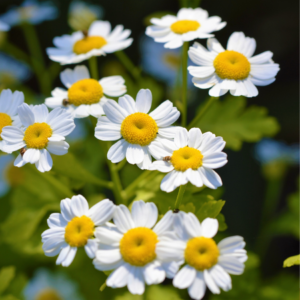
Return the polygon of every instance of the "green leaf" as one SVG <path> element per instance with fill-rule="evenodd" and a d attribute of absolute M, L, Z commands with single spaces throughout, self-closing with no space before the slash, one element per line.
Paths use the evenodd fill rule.
<path fill-rule="evenodd" d="M 208 202 L 204 203 L 201 207 L 196 213 L 197 218 L 202 222 L 205 218 L 216 218 L 222 209 L 225 203 L 225 201 L 221 200 L 209 200 Z"/>
<path fill-rule="evenodd" d="M 220 214 L 215 218 L 218 220 L 219 224 L 219 231 L 225 231 L 227 228 L 227 224 L 225 222 L 225 218 L 223 214 L 222 213 L 218 213 Z"/>
<path fill-rule="evenodd" d="M 201 128 L 202 132 L 210 131 L 218 136 L 222 136 L 226 143 L 226 147 L 235 150 L 239 150 L 242 146 L 242 142 L 256 142 L 263 138 L 263 137 L 275 135 L 279 130 L 279 125 L 276 119 L 267 115 L 267 108 L 255 106 L 246 107 L 247 101 L 244 97 L 227 96 L 224 101 L 214 101 L 197 124 L 195 125 Z"/>
<path fill-rule="evenodd" d="M 19 299 L 12 295 L 7 295 L 5 296 L 0 297 L 0 300 L 17 300 Z"/>
<path fill-rule="evenodd" d="M 0 294 L 2 294 L 8 287 L 13 278 L 14 278 L 15 274 L 15 267 L 13 266 L 8 266 L 10 267 L 5 267 L 0 270 Z"/>
<path fill-rule="evenodd" d="M 145 294 L 145 300 L 180 300 L 184 298 L 181 298 L 177 290 L 173 287 L 168 286 L 152 285 L 153 286 L 148 287 Z"/>
<path fill-rule="evenodd" d="M 283 264 L 283 267 L 290 267 L 296 265 L 300 265 L 300 254 L 298 255 L 292 256 L 286 259 Z"/>

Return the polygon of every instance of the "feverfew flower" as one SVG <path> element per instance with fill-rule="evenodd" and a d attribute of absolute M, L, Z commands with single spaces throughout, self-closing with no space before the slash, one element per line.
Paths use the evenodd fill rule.
<path fill-rule="evenodd" d="M 157 251 L 161 244 L 167 241 L 171 243 L 176 241 L 177 237 L 173 231 L 173 214 L 171 210 L 156 224 L 158 216 L 157 208 L 154 203 L 146 203 L 142 201 L 137 201 L 133 203 L 131 213 L 126 206 L 122 205 L 116 207 L 113 219 L 115 225 L 97 228 L 95 233 L 96 237 L 100 240 L 99 249 L 96 253 L 96 257 L 93 262 L 96 269 L 103 271 L 114 270 L 109 276 L 106 282 L 107 286 L 114 288 L 119 288 L 127 286 L 131 294 L 143 294 L 145 289 L 145 283 L 149 285 L 161 283 L 167 277 L 172 279 L 178 270 L 179 265 L 176 260 L 166 262 Z M 164 256 L 168 256 L 168 253 L 172 252 L 172 248 L 165 250 Z"/>
<path fill-rule="evenodd" d="M 151 37 L 157 42 L 161 43 L 165 43 L 164 48 L 177 48 L 182 46 L 184 42 L 191 41 L 200 38 L 206 38 L 213 37 L 212 32 L 220 30 L 226 25 L 226 22 L 221 22 L 221 18 L 217 16 L 208 17 L 208 12 L 200 8 L 181 8 L 177 14 L 177 16 L 167 15 L 160 19 L 154 17 L 150 21 L 155 25 L 147 27 L 146 34 Z"/>
<path fill-rule="evenodd" d="M 227 162 L 227 155 L 222 151 L 225 145 L 225 143 L 222 137 L 217 137 L 210 132 L 202 133 L 199 128 L 192 128 L 189 132 L 184 128 L 178 128 L 173 141 L 163 139 L 154 142 L 149 146 L 151 154 L 157 159 L 149 168 L 151 170 L 157 170 L 169 174 L 163 178 L 160 186 L 163 191 L 170 192 L 174 191 L 178 186 L 185 185 L 189 182 L 198 187 L 205 185 L 211 189 L 215 189 L 223 184 L 219 175 L 213 169 L 223 167 Z"/>
<path fill-rule="evenodd" d="M 1 137 L 1 134 L 6 126 L 10 126 L 21 127 L 21 124 L 22 125 L 18 116 L 18 108 L 24 101 L 24 95 L 22 92 L 16 91 L 13 93 L 11 90 L 7 89 L 8 90 L 3 90 L 0 95 L 0 150 L 6 152 L 10 153 L 10 151 L 4 151 L 4 146 L 6 145 L 6 141 Z"/>
<path fill-rule="evenodd" d="M 275 81 L 275 77 L 279 70 L 279 65 L 274 63 L 272 60 L 273 53 L 269 51 L 264 52 L 253 57 L 256 47 L 256 43 L 255 39 L 247 37 L 241 32 L 235 32 L 229 37 L 226 51 L 216 39 L 208 39 L 207 44 L 208 50 L 198 43 L 196 43 L 189 49 L 189 57 L 194 63 L 200 66 L 192 66 L 188 67 L 189 73 L 193 76 L 193 82 L 196 87 L 203 89 L 211 88 L 209 92 L 210 96 L 218 97 L 223 95 L 229 91 L 234 96 L 254 97 L 258 95 L 258 91 L 256 86 L 263 86 L 268 85 Z"/>
<path fill-rule="evenodd" d="M 38 269 L 34 274 L 33 278 L 30 279 L 23 292 L 25 300 L 43 300 L 47 299 L 56 300 L 70 299 L 75 300 L 83 300 L 79 292 L 78 285 L 74 282 L 69 279 L 65 274 L 61 272 L 57 272 L 53 273 L 46 269 Z"/>
<path fill-rule="evenodd" d="M 68 90 L 57 88 L 52 91 L 52 97 L 46 99 L 45 103 L 49 108 L 63 107 L 67 107 L 69 112 L 76 118 L 83 118 L 91 115 L 95 117 L 99 117 L 104 114 L 103 106 L 107 99 L 104 95 L 112 96 L 113 97 L 120 96 L 126 92 L 125 80 L 120 76 L 115 76 L 105 77 L 99 80 L 91 79 L 88 69 L 84 66 L 77 66 L 73 69 L 65 69 L 60 75 L 61 81 L 68 89 Z"/>
<path fill-rule="evenodd" d="M 169 259 L 179 260 L 185 262 L 184 266 L 176 275 L 173 280 L 173 285 L 180 289 L 184 289 L 188 288 L 188 292 L 191 298 L 199 300 L 203 298 L 206 290 L 206 285 L 213 294 L 220 294 L 220 288 L 226 291 L 232 289 L 230 274 L 239 275 L 243 273 L 244 269 L 244 263 L 247 259 L 246 249 L 244 250 L 245 243 L 242 237 L 238 236 L 229 237 L 224 239 L 217 244 L 213 239 L 218 230 L 218 222 L 216 219 L 206 218 L 201 224 L 194 214 L 190 213 L 179 212 L 174 218 L 174 230 L 179 237 L 181 241 L 174 242 L 166 241 L 160 246 L 158 253 L 165 259 Z"/>
<path fill-rule="evenodd" d="M 49 229 L 43 232 L 42 236 L 43 248 L 45 255 L 51 257 L 59 255 L 56 261 L 56 265 L 60 265 L 67 267 L 71 264 L 79 247 L 84 247 L 86 253 L 90 258 L 94 258 L 97 247 L 97 241 L 94 237 L 95 228 L 102 225 L 111 220 L 115 207 L 115 205 L 108 199 L 103 200 L 95 205 L 90 209 L 87 201 L 82 195 L 72 196 L 72 199 L 65 199 L 61 201 L 61 213 L 52 213 L 47 221 Z"/>
<path fill-rule="evenodd" d="M 6 143 L 3 150 L 9 153 L 21 149 L 20 153 L 14 162 L 14 166 L 21 167 L 27 163 L 35 164 L 37 168 L 40 172 L 48 171 L 52 168 L 53 162 L 49 152 L 56 155 L 63 155 L 68 152 L 69 144 L 65 142 L 65 136 L 72 132 L 75 127 L 74 121 L 71 114 L 60 108 L 55 109 L 49 113 L 47 108 L 44 104 L 31 107 L 24 103 L 18 107 L 18 113 L 22 126 L 21 128 L 10 126 L 3 128 L 1 136 Z"/>
<path fill-rule="evenodd" d="M 92 23 L 98 19 L 101 19 L 103 14 L 103 8 L 98 5 L 94 5 L 81 1 L 74 1 L 70 4 L 69 11 L 69 17 L 68 21 L 71 28 L 77 31 L 82 30 L 88 30 L 88 29 Z"/>
<path fill-rule="evenodd" d="M 52 20 L 56 18 L 58 14 L 58 9 L 54 6 L 52 2 L 44 2 L 40 3 L 35 0 L 26 0 L 19 6 L 14 6 L 7 12 L 1 16 L 0 15 L 0 20 L 12 26 L 18 25 L 22 23 L 27 22 L 36 25 L 41 23 L 47 20 Z"/>
<path fill-rule="evenodd" d="M 150 165 L 152 161 L 150 147 L 153 142 L 165 138 L 173 138 L 177 127 L 170 126 L 179 118 L 180 114 L 177 108 L 168 100 L 165 101 L 148 115 L 152 102 L 152 95 L 150 90 L 146 89 L 142 89 L 137 93 L 136 102 L 129 95 L 119 98 L 118 103 L 112 100 L 108 100 L 103 107 L 106 117 L 99 118 L 95 131 L 95 137 L 101 140 L 108 141 L 120 140 L 108 150 L 107 158 L 114 163 L 122 161 L 125 157 L 130 164 L 136 164 L 142 169 L 147 169 Z"/>
<path fill-rule="evenodd" d="M 117 25 L 113 31 L 111 31 L 111 24 L 107 21 L 94 21 L 91 25 L 88 31 L 78 31 L 70 35 L 64 35 L 61 37 L 54 37 L 53 42 L 57 48 L 47 48 L 47 52 L 51 60 L 61 63 L 62 65 L 67 64 L 78 63 L 90 58 L 90 57 L 97 56 L 106 55 L 106 53 L 111 53 L 122 50 L 130 46 L 133 40 L 132 38 L 127 39 L 131 33 L 127 28 L 125 31 L 123 25 Z"/>

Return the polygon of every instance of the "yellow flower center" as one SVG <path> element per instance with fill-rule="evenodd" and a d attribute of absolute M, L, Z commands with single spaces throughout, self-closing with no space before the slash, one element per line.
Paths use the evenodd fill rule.
<path fill-rule="evenodd" d="M 97 80 L 93 79 L 82 79 L 72 85 L 68 90 L 68 102 L 76 106 L 83 104 L 91 105 L 99 102 L 103 96 L 103 89 L 102 87 Z"/>
<path fill-rule="evenodd" d="M 0 140 L 2 140 L 1 136 L 2 130 L 5 126 L 11 126 L 12 124 L 12 120 L 10 116 L 5 113 L 1 113 L 0 111 Z"/>
<path fill-rule="evenodd" d="M 65 229 L 65 241 L 72 247 L 82 247 L 86 245 L 88 241 L 88 239 L 92 237 L 94 233 L 94 228 L 95 226 L 93 222 L 89 217 L 85 216 L 80 216 L 82 217 L 74 217 L 67 225 Z"/>
<path fill-rule="evenodd" d="M 39 293 L 37 295 L 34 300 L 63 300 L 60 296 L 54 289 L 48 288 L 46 289 L 45 289 Z"/>
<path fill-rule="evenodd" d="M 227 79 L 242 80 L 248 77 L 251 69 L 251 65 L 247 58 L 242 54 L 238 52 L 230 50 L 225 51 L 218 54 L 214 61 L 214 66 L 216 74 L 222 79 Z"/>
<path fill-rule="evenodd" d="M 86 36 L 88 37 L 84 37 L 83 39 L 76 42 L 75 43 L 73 47 L 73 50 L 75 54 L 84 54 L 94 49 L 99 49 L 103 47 L 103 46 L 107 44 L 107 40 L 102 37 L 98 36 Z"/>
<path fill-rule="evenodd" d="M 173 53 L 169 52 L 170 53 L 165 53 L 163 57 L 163 60 L 168 66 L 177 71 L 180 65 L 180 57 L 177 55 Z"/>
<path fill-rule="evenodd" d="M 175 170 L 184 172 L 190 168 L 194 170 L 198 170 L 197 169 L 202 166 L 202 161 L 203 157 L 202 153 L 198 150 L 194 148 L 192 148 L 185 146 L 187 147 L 184 147 L 174 151 L 170 160 L 173 165 Z"/>
<path fill-rule="evenodd" d="M 196 21 L 192 20 L 180 20 L 178 21 L 177 21 L 171 25 L 171 29 L 174 33 L 179 34 L 183 34 L 191 31 L 195 31 L 200 27 L 200 23 Z"/>
<path fill-rule="evenodd" d="M 48 138 L 52 136 L 52 130 L 50 126 L 48 124 L 44 123 L 34 123 L 27 128 L 24 135 L 24 140 L 28 148 L 43 149 L 47 146 L 48 142 Z"/>
<path fill-rule="evenodd" d="M 134 228 L 127 231 L 124 235 L 120 242 L 120 251 L 122 256 L 125 261 L 134 266 L 140 266 L 138 267 L 144 266 L 155 259 L 156 255 L 155 251 L 157 242 L 158 242 L 158 238 L 156 234 L 151 229 L 144 227 L 137 227 L 139 228 Z"/>
<path fill-rule="evenodd" d="M 147 114 L 139 112 L 130 115 L 126 117 L 123 121 L 121 125 L 121 133 L 123 137 L 128 143 L 133 144 L 138 144 L 142 146 L 145 146 L 151 143 L 156 137 L 158 131 L 158 127 L 154 119 Z"/>
<path fill-rule="evenodd" d="M 215 265 L 218 261 L 219 254 L 219 250 L 214 240 L 210 238 L 201 237 L 197 237 L 189 240 L 186 247 L 185 252 L 185 259 L 186 263 L 194 268 L 199 271 L 203 271 L 210 268 Z"/>

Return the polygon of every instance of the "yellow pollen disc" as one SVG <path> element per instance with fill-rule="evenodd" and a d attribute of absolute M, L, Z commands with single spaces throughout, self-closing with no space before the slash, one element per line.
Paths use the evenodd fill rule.
<path fill-rule="evenodd" d="M 201 237 L 197 237 L 189 240 L 186 247 L 185 252 L 185 262 L 199 271 L 203 271 L 210 268 L 215 265 L 218 261 L 219 254 L 219 250 L 214 240 L 210 238 Z"/>
<path fill-rule="evenodd" d="M 88 241 L 88 239 L 92 237 L 94 233 L 94 228 L 95 226 L 93 222 L 89 217 L 85 216 L 80 216 L 82 217 L 74 217 L 67 225 L 65 229 L 65 241 L 72 247 L 82 247 L 86 245 Z"/>
<path fill-rule="evenodd" d="M 2 130 L 5 126 L 11 126 L 12 124 L 12 120 L 10 116 L 4 113 L 1 113 L 0 111 L 0 140 L 2 140 L 1 136 Z"/>
<path fill-rule="evenodd" d="M 227 79 L 242 80 L 247 78 L 249 74 L 251 69 L 251 65 L 247 58 L 242 54 L 238 52 L 230 50 L 227 50 L 217 55 L 217 56 L 213 62 L 216 74 L 222 79 Z"/>
<path fill-rule="evenodd" d="M 47 146 L 48 142 L 48 138 L 52 136 L 52 130 L 50 126 L 48 124 L 44 123 L 34 123 L 27 128 L 24 135 L 24 140 L 28 148 L 40 149 L 44 149 Z"/>
<path fill-rule="evenodd" d="M 198 150 L 194 148 L 192 148 L 185 146 L 187 147 L 184 147 L 174 151 L 170 160 L 173 165 L 175 170 L 183 172 L 189 169 L 190 168 L 194 170 L 198 170 L 197 169 L 202 166 L 202 161 L 203 157 L 202 153 Z"/>
<path fill-rule="evenodd" d="M 89 105 L 94 104 L 99 102 L 103 96 L 103 89 L 102 87 L 97 80 L 93 79 L 82 79 L 72 85 L 68 90 L 68 102 L 76 106 L 83 104 Z"/>
<path fill-rule="evenodd" d="M 171 25 L 171 29 L 174 33 L 179 34 L 183 34 L 191 31 L 195 31 L 200 27 L 200 23 L 196 21 L 192 20 L 179 20 Z"/>
<path fill-rule="evenodd" d="M 154 119 L 147 114 L 139 112 L 130 115 L 126 117 L 123 121 L 121 125 L 121 133 L 123 137 L 128 143 L 133 144 L 138 144 L 142 146 L 145 146 L 151 143 L 156 137 L 158 131 L 158 127 Z"/>
<path fill-rule="evenodd" d="M 75 53 L 79 55 L 80 54 L 84 54 L 94 49 L 99 49 L 103 47 L 103 46 L 107 44 L 107 40 L 102 37 L 98 36 L 86 36 L 88 37 L 84 37 L 83 39 L 76 42 L 75 43 L 73 47 L 74 54 Z"/>
<path fill-rule="evenodd" d="M 46 289 L 45 289 L 39 293 L 37 295 L 34 300 L 63 300 L 60 296 L 54 289 L 48 288 Z"/>
<path fill-rule="evenodd" d="M 157 235 L 151 229 L 144 227 L 137 227 L 139 228 L 134 228 L 127 231 L 124 235 L 120 242 L 120 251 L 122 256 L 125 261 L 134 266 L 140 266 L 138 267 L 144 266 L 155 259 L 156 255 L 155 250 L 158 239 Z"/>

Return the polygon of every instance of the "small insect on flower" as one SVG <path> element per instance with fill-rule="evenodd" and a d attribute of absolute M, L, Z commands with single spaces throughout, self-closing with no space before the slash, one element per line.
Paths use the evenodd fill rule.
<path fill-rule="evenodd" d="M 172 157 L 170 156 L 165 156 L 164 158 L 163 156 L 163 161 L 170 161 Z"/>

